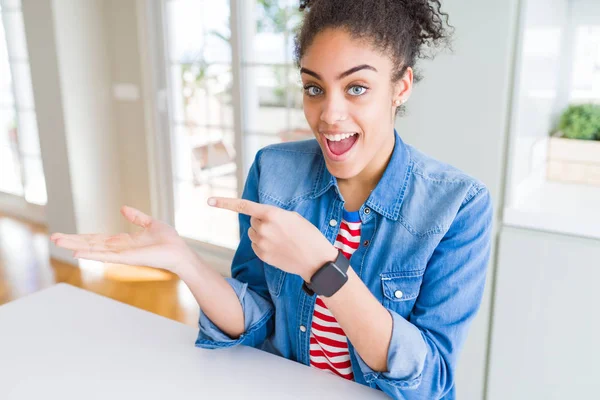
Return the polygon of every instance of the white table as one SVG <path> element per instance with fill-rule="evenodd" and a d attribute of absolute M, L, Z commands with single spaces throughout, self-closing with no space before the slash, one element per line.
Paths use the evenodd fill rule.
<path fill-rule="evenodd" d="M 387 397 L 382 393 L 282 358 L 248 347 L 239 347 L 222 350 L 206 350 L 193 347 L 198 331 L 191 327 L 65 284 L 61 284 L 4 305 L 0 307 L 0 400 L 45 399 L 198 399 L 382 399 Z"/>

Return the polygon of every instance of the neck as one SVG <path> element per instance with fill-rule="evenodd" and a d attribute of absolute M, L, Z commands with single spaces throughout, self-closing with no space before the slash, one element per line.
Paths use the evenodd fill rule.
<path fill-rule="evenodd" d="M 369 193 L 375 188 L 383 175 L 390 160 L 392 155 L 395 143 L 395 135 L 390 135 L 380 149 L 373 158 L 359 174 L 351 178 L 345 179 L 338 179 L 338 185 L 350 188 L 361 188 L 368 189 Z"/>
<path fill-rule="evenodd" d="M 365 201 L 366 201 L 381 179 L 392 155 L 395 143 L 395 135 L 391 135 L 381 148 L 375 155 L 372 161 L 356 176 L 348 179 L 338 179 L 338 186 L 346 203 L 345 208 L 349 211 L 357 211 Z"/>

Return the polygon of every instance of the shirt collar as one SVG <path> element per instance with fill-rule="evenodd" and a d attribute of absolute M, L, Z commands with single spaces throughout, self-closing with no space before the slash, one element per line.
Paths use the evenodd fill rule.
<path fill-rule="evenodd" d="M 392 155 L 384 173 L 377 185 L 368 198 L 365 205 L 385 217 L 392 220 L 397 221 L 400 213 L 400 209 L 407 187 L 412 167 L 409 150 L 398 134 L 394 129 L 395 142 Z M 323 155 L 320 159 L 319 170 L 313 194 L 315 198 L 322 195 L 333 186 L 338 194 L 341 198 L 336 178 L 328 171 Z"/>

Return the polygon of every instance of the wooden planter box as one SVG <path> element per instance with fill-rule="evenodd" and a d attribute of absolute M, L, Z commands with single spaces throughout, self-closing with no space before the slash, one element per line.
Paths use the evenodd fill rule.
<path fill-rule="evenodd" d="M 547 180 L 600 186 L 600 141 L 568 139 L 557 137 L 551 137 L 549 141 L 547 164 Z"/>

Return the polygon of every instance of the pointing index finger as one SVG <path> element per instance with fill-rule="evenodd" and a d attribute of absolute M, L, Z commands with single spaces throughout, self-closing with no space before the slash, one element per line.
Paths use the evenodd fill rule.
<path fill-rule="evenodd" d="M 258 218 L 260 219 L 265 217 L 267 212 L 271 209 L 272 206 L 257 203 L 249 200 L 236 198 L 212 197 L 208 199 L 208 205 L 218 208 L 230 210 L 242 214 Z"/>

